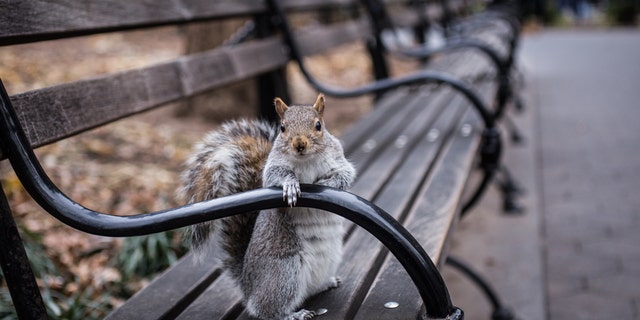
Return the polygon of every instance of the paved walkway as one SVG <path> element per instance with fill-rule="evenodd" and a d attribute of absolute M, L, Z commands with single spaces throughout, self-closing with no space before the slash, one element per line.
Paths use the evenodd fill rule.
<path fill-rule="evenodd" d="M 608 32 L 548 32 L 538 36 L 526 38 L 522 51 L 524 60 L 530 59 L 527 76 L 533 87 L 535 106 L 539 113 L 539 130 L 542 177 L 542 205 L 544 221 L 548 310 L 551 319 L 639 319 L 638 308 L 640 304 L 640 50 L 640 30 Z"/>
<path fill-rule="evenodd" d="M 461 223 L 452 249 L 484 274 L 502 294 L 507 304 L 513 307 L 521 319 L 640 319 L 640 29 L 607 31 L 549 31 L 524 36 L 520 53 L 520 63 L 527 84 L 524 93 L 528 108 L 524 115 L 516 115 L 516 119 L 529 138 L 525 146 L 508 148 L 506 161 L 528 191 L 524 201 L 529 209 L 526 215 L 506 218 L 495 212 L 499 207 L 497 192 L 493 191 L 480 208 Z M 448 270 L 447 278 L 451 283 L 454 302 L 466 310 L 467 319 L 488 319 L 489 308 L 465 280 Z"/>

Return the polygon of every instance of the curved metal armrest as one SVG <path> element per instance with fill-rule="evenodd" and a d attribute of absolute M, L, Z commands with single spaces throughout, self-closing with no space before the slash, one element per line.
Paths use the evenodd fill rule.
<path fill-rule="evenodd" d="M 500 77 L 508 77 L 508 66 L 506 65 L 507 61 L 501 58 L 494 48 L 483 42 L 478 40 L 465 38 L 452 38 L 446 42 L 443 46 L 436 48 L 417 47 L 415 48 L 402 48 L 396 51 L 403 55 L 414 58 L 425 58 L 440 53 L 463 49 L 476 49 L 488 57 L 494 65 Z"/>
<path fill-rule="evenodd" d="M 8 157 L 17 175 L 30 195 L 49 213 L 66 224 L 82 231 L 98 235 L 117 237 L 149 234 L 178 228 L 193 224 L 247 212 L 284 206 L 281 191 L 276 188 L 255 190 L 207 201 L 156 212 L 126 216 L 115 216 L 91 210 L 72 200 L 54 185 L 44 171 L 31 148 L 6 91 L 0 80 L 0 146 Z M 299 206 L 323 209 L 340 215 L 356 223 L 368 231 L 382 242 L 402 264 L 416 285 L 426 306 L 428 315 L 437 318 L 444 318 L 449 316 L 462 317 L 462 312 L 453 306 L 446 286 L 436 267 L 420 245 L 406 229 L 383 210 L 364 199 L 344 191 L 315 185 L 304 185 L 298 202 Z"/>
<path fill-rule="evenodd" d="M 514 39 L 518 37 L 519 32 L 520 28 L 520 24 L 518 20 L 513 15 L 503 11 L 490 9 L 481 12 L 466 19 L 460 20 L 461 23 L 454 23 L 449 26 L 454 31 L 458 30 L 464 32 L 464 29 L 470 28 L 465 26 L 466 23 L 471 23 L 471 26 L 476 26 L 487 23 L 491 22 L 484 19 L 493 19 L 502 20 L 506 22 L 509 26 L 510 31 L 511 35 Z M 462 30 L 461 27 L 465 27 Z"/>
<path fill-rule="evenodd" d="M 441 53 L 451 51 L 470 48 L 478 50 L 490 59 L 496 69 L 497 73 L 496 81 L 498 88 L 496 95 L 496 108 L 492 113 L 493 119 L 498 119 L 502 116 L 508 100 L 512 95 L 512 90 L 510 80 L 510 72 L 512 59 L 508 57 L 505 59 L 501 58 L 495 50 L 487 44 L 479 40 L 463 38 L 455 38 L 451 41 L 446 43 L 443 47 L 432 49 L 423 47 L 412 49 L 399 50 L 399 53 L 414 58 L 425 58 L 437 53 Z"/>
<path fill-rule="evenodd" d="M 432 83 L 446 84 L 450 86 L 461 93 L 471 102 L 482 118 L 486 128 L 495 128 L 495 121 L 493 115 L 478 95 L 471 87 L 461 80 L 442 72 L 426 71 L 418 72 L 401 77 L 378 80 L 353 89 L 345 89 L 333 87 L 325 84 L 319 81 L 313 77 L 305 66 L 303 56 L 293 36 L 293 33 L 285 14 L 278 0 L 267 0 L 270 10 L 278 20 L 276 22 L 283 32 L 283 38 L 289 49 L 290 56 L 297 62 L 301 72 L 313 88 L 328 95 L 342 98 L 353 97 L 371 93 L 377 93 L 402 86 L 406 85 Z"/>

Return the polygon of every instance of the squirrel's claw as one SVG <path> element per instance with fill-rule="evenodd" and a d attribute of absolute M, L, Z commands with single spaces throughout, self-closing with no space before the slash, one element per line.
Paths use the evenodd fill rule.
<path fill-rule="evenodd" d="M 296 205 L 297 199 L 301 192 L 299 183 L 296 181 L 289 181 L 291 182 L 284 183 L 283 186 L 283 200 L 286 201 L 289 206 L 292 207 Z"/>
<path fill-rule="evenodd" d="M 309 320 L 315 317 L 316 316 L 316 312 L 303 309 L 300 310 L 290 315 L 285 318 L 287 320 Z"/>

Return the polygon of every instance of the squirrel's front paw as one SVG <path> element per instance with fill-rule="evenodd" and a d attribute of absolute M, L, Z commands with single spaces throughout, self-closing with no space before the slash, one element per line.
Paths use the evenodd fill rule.
<path fill-rule="evenodd" d="M 299 196 L 301 192 L 299 182 L 295 180 L 291 180 L 284 183 L 283 184 L 283 200 L 287 201 L 287 203 L 291 208 L 295 205 L 297 201 L 297 197 Z"/>
<path fill-rule="evenodd" d="M 309 320 L 315 317 L 316 313 L 314 311 L 304 310 L 306 309 L 302 309 L 290 315 L 285 318 L 287 320 Z"/>
<path fill-rule="evenodd" d="M 342 285 L 342 280 L 341 278 L 336 276 L 337 277 L 331 277 L 329 280 L 328 290 L 329 289 L 334 289 L 340 287 L 341 283 Z"/>

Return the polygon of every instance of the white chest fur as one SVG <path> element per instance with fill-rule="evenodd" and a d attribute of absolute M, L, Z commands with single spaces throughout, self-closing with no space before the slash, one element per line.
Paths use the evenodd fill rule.
<path fill-rule="evenodd" d="M 319 178 L 326 178 L 329 174 L 331 172 L 340 166 L 335 159 L 325 156 L 315 155 L 302 159 L 295 159 L 297 160 L 293 169 L 295 174 L 298 179 L 299 183 L 311 184 L 317 182 Z"/>

